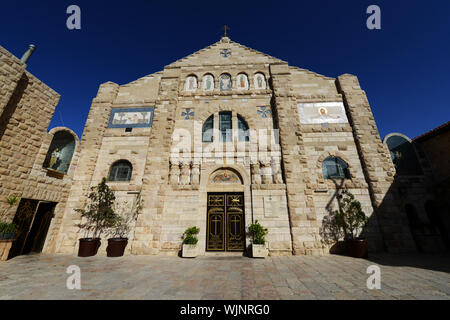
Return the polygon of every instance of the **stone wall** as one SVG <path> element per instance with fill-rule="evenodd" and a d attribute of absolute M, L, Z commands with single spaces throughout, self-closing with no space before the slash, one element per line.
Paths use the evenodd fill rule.
<path fill-rule="evenodd" d="M 395 171 L 388 148 L 381 141 L 369 103 L 365 93 L 360 87 L 358 80 L 356 76 L 346 74 L 337 78 L 336 84 L 339 92 L 342 94 L 358 151 L 365 177 L 368 184 L 372 202 L 377 218 L 383 238 L 386 249 L 393 252 L 404 251 L 414 251 L 415 249 L 409 228 L 407 219 L 400 206 L 398 191 L 393 186 Z"/>
<path fill-rule="evenodd" d="M 77 161 L 77 146 L 75 150 L 71 164 L 71 170 L 61 178 L 47 176 L 47 169 L 42 167 L 54 133 L 60 130 L 67 130 L 73 135 L 77 144 L 78 138 L 70 129 L 62 127 L 54 129 L 46 133 L 60 96 L 54 91 L 26 70 L 26 65 L 0 46 L 0 85 L 2 93 L 0 101 L 0 212 L 6 212 L 7 218 L 10 222 L 13 218 L 18 204 L 14 207 L 9 207 L 6 202 L 6 196 L 17 195 L 23 198 L 54 202 L 58 204 L 55 209 L 55 218 L 52 220 L 44 250 L 51 242 L 58 232 L 58 227 L 69 191 L 71 180 Z"/>

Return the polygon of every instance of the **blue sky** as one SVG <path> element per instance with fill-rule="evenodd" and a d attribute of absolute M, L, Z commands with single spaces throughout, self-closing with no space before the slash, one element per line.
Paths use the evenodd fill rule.
<path fill-rule="evenodd" d="M 2 3 L 0 14 L 0 44 L 20 58 L 31 42 L 38 47 L 28 64 L 28 70 L 62 95 L 49 128 L 62 125 L 69 127 L 81 136 L 91 103 L 101 83 L 108 81 L 124 84 L 151 73 L 162 70 L 165 65 L 218 41 L 223 33 L 221 27 L 225 24 L 231 28 L 229 34 L 232 40 L 286 61 L 293 65 L 331 77 L 349 73 L 357 75 L 368 96 L 381 137 L 391 132 L 401 132 L 413 138 L 450 120 L 450 108 L 448 96 L 450 90 L 450 0 L 408 1 L 403 0 L 377 1 L 354 0 L 340 1 L 325 0 L 317 1 L 171 1 L 60 1 L 8 1 Z M 382 17 L 382 29 L 373 31 L 366 28 L 366 8 L 372 4 L 380 5 Z M 76 3 L 81 9 L 81 30 L 70 31 L 66 27 L 66 7 Z"/>

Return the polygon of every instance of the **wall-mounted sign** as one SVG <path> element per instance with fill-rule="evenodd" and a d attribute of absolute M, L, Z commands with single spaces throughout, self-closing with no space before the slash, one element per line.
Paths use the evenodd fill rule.
<path fill-rule="evenodd" d="M 154 110 L 153 106 L 148 108 L 116 108 L 112 109 L 108 126 L 110 128 L 130 128 L 149 127 L 153 126 L 152 125 Z"/>
<path fill-rule="evenodd" d="M 300 119 L 300 123 L 305 124 L 311 124 L 334 123 L 347 123 L 348 121 L 346 115 L 344 106 L 342 102 L 324 102 L 320 103 L 298 103 L 298 110 Z"/>

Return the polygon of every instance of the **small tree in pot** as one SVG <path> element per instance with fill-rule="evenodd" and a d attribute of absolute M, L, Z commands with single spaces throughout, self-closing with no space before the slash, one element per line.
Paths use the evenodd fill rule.
<path fill-rule="evenodd" d="M 81 214 L 82 221 L 77 226 L 81 229 L 85 230 L 85 237 L 80 239 L 79 242 L 80 242 L 78 256 L 84 257 L 92 256 L 96 254 L 101 244 L 100 238 L 102 233 L 108 229 L 114 226 L 117 220 L 117 216 L 114 210 L 114 206 L 115 196 L 113 192 L 106 183 L 106 178 L 104 178 L 97 186 L 91 187 L 91 191 L 88 197 L 88 203 L 85 209 L 75 209 L 75 211 Z"/>
<path fill-rule="evenodd" d="M 354 195 L 347 190 L 343 190 L 338 196 L 339 210 L 334 212 L 336 225 L 344 232 L 344 239 L 348 254 L 353 257 L 366 257 L 368 253 L 368 247 L 367 240 L 359 236 L 361 231 L 366 225 L 368 221 L 368 218 L 365 214 L 359 201 L 355 199 Z"/>
<path fill-rule="evenodd" d="M 257 258 L 265 258 L 267 255 L 267 250 L 265 246 L 266 240 L 265 242 L 265 237 L 268 233 L 268 229 L 263 227 L 261 224 L 260 225 L 257 219 L 254 223 L 249 226 L 249 232 L 252 238 L 252 257 Z"/>
<path fill-rule="evenodd" d="M 118 257 L 123 256 L 126 247 L 128 243 L 128 235 L 130 231 L 130 224 L 136 221 L 142 207 L 142 202 L 141 198 L 139 194 L 131 210 L 127 209 L 129 203 L 126 201 L 122 203 L 122 207 L 118 210 L 122 213 L 121 214 L 117 214 L 114 220 L 112 228 L 110 229 L 110 233 L 112 237 L 108 239 L 107 256 L 110 257 Z"/>
<path fill-rule="evenodd" d="M 12 195 L 6 198 L 6 199 L 8 206 L 4 211 L 1 216 L 0 219 L 0 240 L 10 240 L 12 241 L 15 237 L 17 229 L 17 225 L 13 223 L 6 222 L 8 217 L 8 211 L 19 202 L 20 198 L 21 197 L 14 195 Z"/>
<path fill-rule="evenodd" d="M 198 227 L 194 226 L 185 230 L 183 234 L 182 257 L 185 257 L 192 258 L 196 257 L 198 253 L 197 250 L 197 246 L 198 238 L 195 236 L 199 233 L 200 229 Z"/>

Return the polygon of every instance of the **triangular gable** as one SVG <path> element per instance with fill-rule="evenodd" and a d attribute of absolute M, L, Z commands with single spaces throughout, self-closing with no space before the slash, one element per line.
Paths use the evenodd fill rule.
<path fill-rule="evenodd" d="M 168 67 L 196 66 L 201 65 L 218 65 L 241 64 L 261 64 L 288 63 L 281 60 L 253 49 L 249 48 L 231 40 L 224 36 L 221 40 L 209 46 L 183 58 L 178 60 L 167 66 Z"/>

